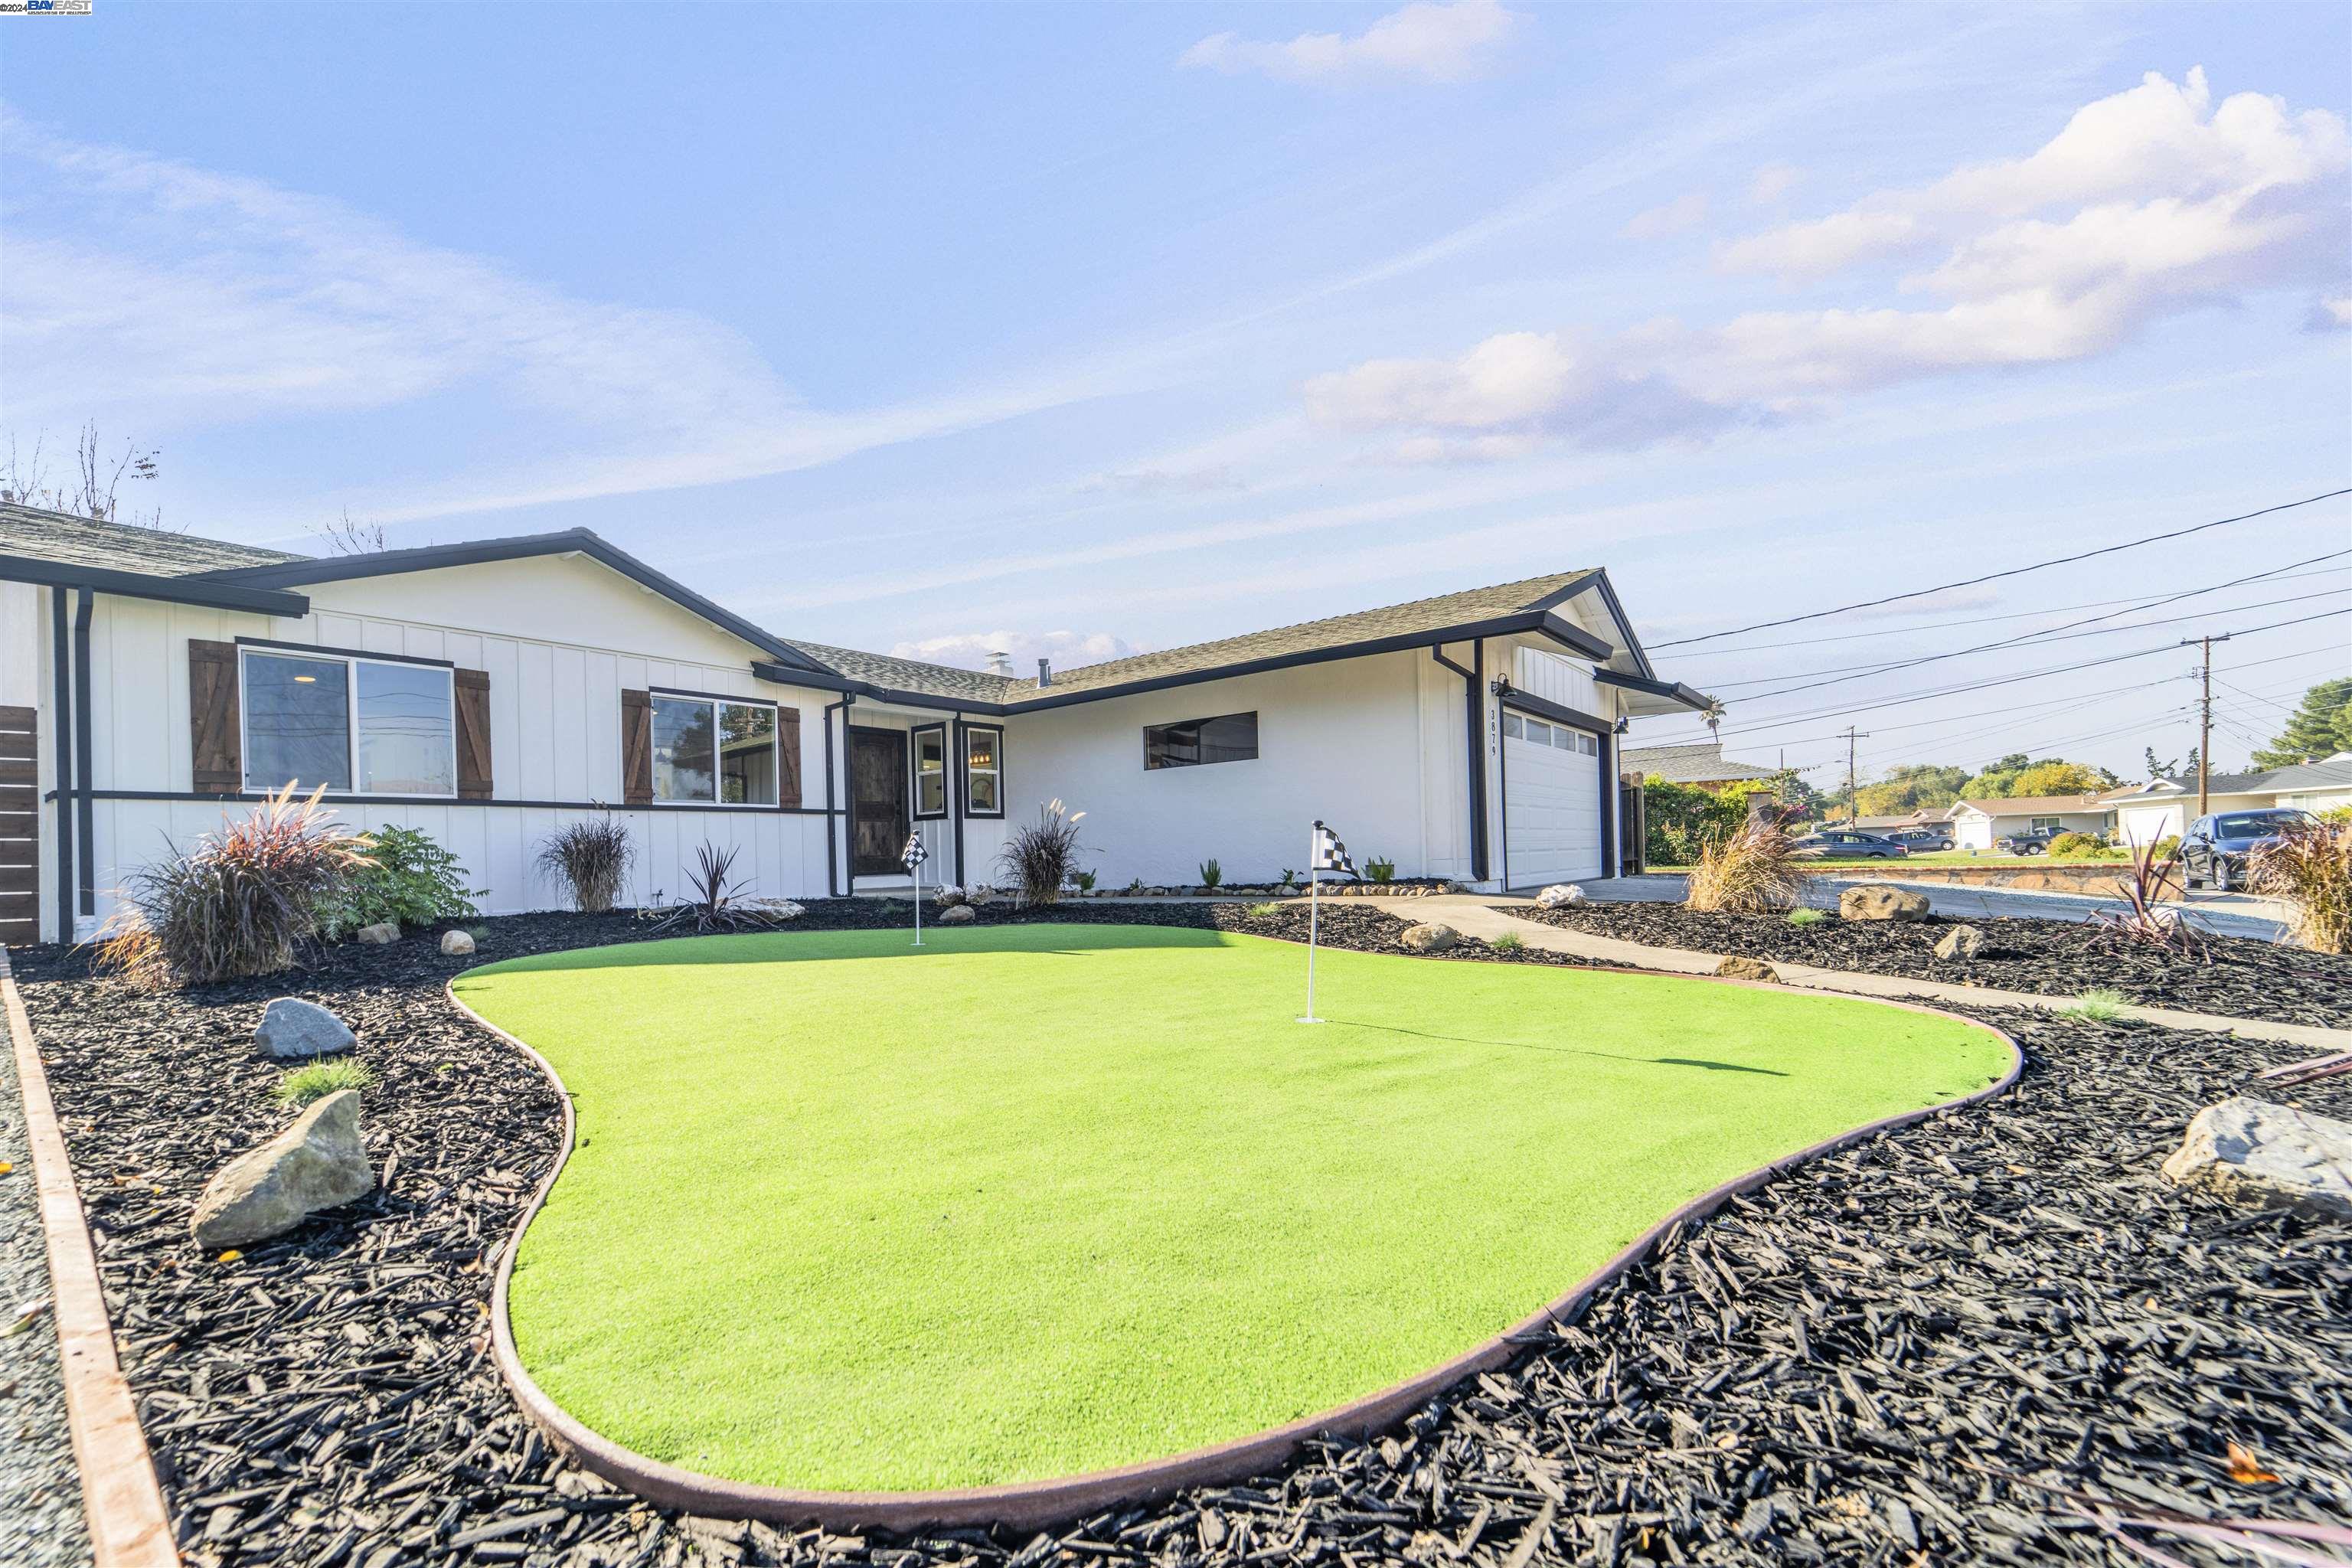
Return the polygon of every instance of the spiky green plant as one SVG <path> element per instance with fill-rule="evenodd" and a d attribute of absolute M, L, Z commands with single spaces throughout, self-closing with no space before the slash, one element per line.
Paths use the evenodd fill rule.
<path fill-rule="evenodd" d="M 2072 1005 L 2060 1010 L 2060 1016 L 2095 1022 L 2107 1022 L 2120 1018 L 2128 1000 L 2120 991 L 2105 987 L 2090 989 L 2079 994 Z"/>
<path fill-rule="evenodd" d="M 1786 923 L 1799 927 L 1807 927 L 1823 922 L 1829 918 L 1822 910 L 1807 907 L 1791 910 L 1785 917 Z"/>
<path fill-rule="evenodd" d="M 1507 931 L 1492 939 L 1487 945 L 1496 952 L 1515 953 L 1524 950 L 1528 944 L 1518 933 Z"/>
<path fill-rule="evenodd" d="M 299 1110 L 338 1091 L 364 1089 L 374 1081 L 374 1074 L 365 1063 L 348 1056 L 307 1064 L 285 1072 L 271 1089 L 271 1098 L 283 1106 Z"/>
<path fill-rule="evenodd" d="M 1248 906 L 1246 912 L 1253 919 L 1270 919 L 1281 914 L 1283 906 L 1279 903 L 1273 901 L 1265 901 Z"/>

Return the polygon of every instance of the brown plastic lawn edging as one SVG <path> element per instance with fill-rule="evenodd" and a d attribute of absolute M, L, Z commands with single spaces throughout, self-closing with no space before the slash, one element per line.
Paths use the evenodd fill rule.
<path fill-rule="evenodd" d="M 0 997 L 12 1043 L 52 1288 L 52 1310 L 59 1353 L 68 1421 L 95 1568 L 177 1568 L 180 1563 L 166 1506 L 127 1380 L 120 1367 L 93 1247 L 37 1046 L 4 949 L 0 946 Z"/>
<path fill-rule="evenodd" d="M 529 1044 L 484 1018 L 457 997 L 452 981 L 444 994 L 458 1012 L 534 1062 L 562 1101 L 562 1135 L 556 1161 L 531 1194 L 501 1253 L 490 1302 L 494 1361 L 524 1413 L 575 1463 L 648 1501 L 700 1516 L 845 1531 L 874 1527 L 906 1533 L 923 1529 L 992 1525 L 1033 1530 L 1197 1486 L 1234 1482 L 1274 1469 L 1310 1439 L 1328 1434 L 1367 1439 L 1467 1378 L 1511 1363 L 1557 1321 L 1572 1321 L 1589 1299 L 1643 1259 L 1673 1230 L 1815 1158 L 1888 1131 L 2001 1094 L 2014 1085 L 2024 1065 L 2021 1048 L 2006 1031 L 1941 1009 L 1887 998 L 1849 996 L 1847 1000 L 1952 1018 L 1999 1038 L 2011 1053 L 2011 1066 L 1995 1083 L 1954 1100 L 1884 1118 L 1785 1155 L 1683 1203 L 1560 1297 L 1505 1331 L 1438 1366 L 1369 1395 L 1265 1431 L 1168 1457 L 1068 1477 L 972 1488 L 924 1491 L 816 1491 L 740 1481 L 694 1471 L 645 1456 L 593 1429 L 563 1409 L 530 1376 L 516 1348 L 509 1312 L 511 1273 L 523 1237 L 558 1180 L 573 1148 L 576 1121 L 570 1092 L 551 1062 Z M 1690 982 L 1820 995 L 1805 988 L 1722 977 L 1580 964 L 1573 972 L 1630 974 L 1664 983 Z"/>

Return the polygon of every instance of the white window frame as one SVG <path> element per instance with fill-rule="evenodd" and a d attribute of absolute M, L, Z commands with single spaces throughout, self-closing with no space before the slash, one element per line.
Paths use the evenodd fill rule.
<path fill-rule="evenodd" d="M 2038 832 L 2046 830 L 2054 833 L 2064 831 L 2063 816 L 2029 816 L 2029 831 Z"/>
<path fill-rule="evenodd" d="M 1004 775 L 1006 754 L 1005 732 L 1003 725 L 967 723 L 961 725 L 961 739 L 954 745 L 956 782 L 966 817 L 987 820 L 1001 819 L 1006 815 L 1005 782 Z M 970 784 L 975 774 L 986 774 L 994 778 L 996 805 L 992 810 L 973 806 Z M 983 731 L 992 737 L 994 763 L 991 767 L 974 769 L 971 763 L 971 739 Z"/>
<path fill-rule="evenodd" d="M 345 742 L 348 787 L 328 792 L 331 795 L 367 795 L 412 800 L 460 799 L 454 666 L 438 661 L 345 653 L 330 649 L 309 649 L 298 646 L 238 644 L 239 764 L 241 795 L 264 795 L 284 786 L 285 781 L 257 786 L 250 782 L 249 762 L 253 755 L 250 723 L 252 706 L 247 696 L 246 661 L 256 657 L 345 665 Z M 447 793 L 371 790 L 362 786 L 358 750 L 358 668 L 362 664 L 439 671 L 449 685 L 449 755 L 452 787 Z"/>
<path fill-rule="evenodd" d="M 654 769 L 655 805 L 741 810 L 782 809 L 781 703 L 756 697 L 719 696 L 702 692 L 651 688 L 648 691 L 649 701 L 698 702 L 710 710 L 713 743 L 712 798 L 709 801 L 667 797 L 660 794 L 660 773 Z M 718 709 L 721 706 L 766 707 L 775 717 L 771 727 L 772 773 L 776 780 L 777 800 L 766 803 L 728 802 L 721 799 L 724 762 Z M 648 713 L 648 746 L 651 742 L 651 717 Z"/>

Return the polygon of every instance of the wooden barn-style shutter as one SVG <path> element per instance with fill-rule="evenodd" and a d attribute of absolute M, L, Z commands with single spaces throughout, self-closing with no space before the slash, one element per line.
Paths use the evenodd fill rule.
<path fill-rule="evenodd" d="M 652 728 L 652 700 L 650 691 L 624 689 L 621 694 L 623 795 L 625 805 L 635 806 L 651 805 L 653 798 Z"/>
<path fill-rule="evenodd" d="M 194 791 L 201 793 L 235 794 L 243 788 L 239 710 L 237 648 L 235 644 L 192 639 L 189 644 L 189 679 Z"/>
<path fill-rule="evenodd" d="M 780 808 L 797 807 L 802 804 L 801 714 L 797 707 L 780 707 L 778 714 L 778 739 L 780 758 L 778 804 Z"/>
<path fill-rule="evenodd" d="M 454 670 L 456 739 L 457 763 L 457 792 L 460 799 L 485 800 L 492 798 L 493 784 L 488 673 L 482 670 L 459 668 Z"/>

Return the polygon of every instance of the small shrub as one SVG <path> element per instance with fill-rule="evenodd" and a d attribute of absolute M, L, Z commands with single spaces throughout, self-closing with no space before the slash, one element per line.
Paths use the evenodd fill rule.
<path fill-rule="evenodd" d="M 1145 884 L 1139 876 L 1131 879 L 1123 891 L 1129 896 L 1140 895 Z"/>
<path fill-rule="evenodd" d="M 2113 1021 L 2120 1016 L 2127 1000 L 2122 993 L 2111 988 L 2094 988 L 2079 994 L 2072 1005 L 2060 1010 L 2060 1016 L 2096 1022 Z"/>
<path fill-rule="evenodd" d="M 1364 864 L 1365 874 L 1374 884 L 1384 885 L 1393 881 L 1397 866 L 1392 859 L 1380 857 L 1368 857 Z"/>
<path fill-rule="evenodd" d="M 2049 843 L 2048 853 L 2053 857 L 2095 857 L 2106 851 L 2109 846 L 2096 835 L 2068 831 L 2060 834 Z"/>
<path fill-rule="evenodd" d="M 1261 920 L 1273 918 L 1282 913 L 1282 906 L 1279 902 L 1268 901 L 1250 905 L 1246 911 L 1249 917 Z"/>
<path fill-rule="evenodd" d="M 321 904 L 320 921 L 322 935 L 337 941 L 363 926 L 386 922 L 410 927 L 478 919 L 480 913 L 470 900 L 487 890 L 465 889 L 465 869 L 454 855 L 419 829 L 388 826 L 354 841 L 365 858 Z"/>
<path fill-rule="evenodd" d="M 1822 923 L 1829 918 L 1822 910 L 1807 907 L 1792 910 L 1785 917 L 1786 923 L 1793 926 L 1805 927 Z"/>
<path fill-rule="evenodd" d="M 1080 870 L 1072 873 L 1072 880 L 1076 889 L 1083 893 L 1092 892 L 1096 888 L 1098 875 L 1093 870 Z"/>
<path fill-rule="evenodd" d="M 2177 835 L 2168 835 L 2158 838 L 2152 847 L 2159 859 L 2169 859 L 2178 856 L 2180 845 L 2180 837 Z"/>
<path fill-rule="evenodd" d="M 279 1104 L 298 1110 L 331 1095 L 347 1089 L 362 1090 L 374 1081 L 374 1075 L 366 1064 L 350 1056 L 310 1063 L 285 1072 L 272 1088 L 271 1098 Z"/>
<path fill-rule="evenodd" d="M 1713 835 L 1700 847 L 1698 858 L 1688 877 L 1685 906 L 1693 910 L 1767 914 L 1788 910 L 1801 900 L 1805 879 L 1793 862 L 1792 839 L 1774 822 L 1750 819 L 1733 831 Z"/>
<path fill-rule="evenodd" d="M 576 909 L 584 913 L 609 912 L 635 856 L 635 845 L 625 825 L 606 812 L 564 826 L 541 842 L 534 861 L 546 878 L 567 890 Z"/>
<path fill-rule="evenodd" d="M 2254 892 L 2284 898 L 2294 906 L 2294 936 L 2299 944 L 2311 951 L 2332 953 L 2352 952 L 2352 823 L 2336 826 L 2316 822 L 2295 827 L 2256 853 L 2251 868 L 2250 887 Z"/>
<path fill-rule="evenodd" d="M 1506 932 L 1489 941 L 1488 945 L 1492 951 L 1505 952 L 1517 952 L 1524 950 L 1527 944 L 1522 937 L 1517 932 Z"/>
<path fill-rule="evenodd" d="M 1214 888 L 1222 883 L 1222 868 L 1218 860 L 1213 857 L 1201 863 L 1198 868 L 1201 887 Z"/>
<path fill-rule="evenodd" d="M 1297 872 L 1291 868 L 1282 868 L 1279 885 L 1286 890 L 1295 888 L 1297 879 Z"/>
<path fill-rule="evenodd" d="M 1063 886 L 1070 879 L 1078 849 L 1077 825 L 1086 813 L 1067 814 L 1058 797 L 1041 808 L 1038 821 L 1015 830 L 998 857 L 998 866 L 1009 874 L 1024 904 L 1046 907 L 1058 901 Z"/>
<path fill-rule="evenodd" d="M 97 944 L 95 965 L 146 988 L 206 984 L 232 978 L 279 973 L 293 966 L 304 946 L 319 934 L 320 907 L 363 859 L 357 840 L 320 805 L 323 786 L 302 800 L 289 787 L 265 797 L 246 818 L 200 838 L 190 853 L 173 855 L 133 874 Z"/>
<path fill-rule="evenodd" d="M 707 842 L 698 848 L 695 868 L 689 873 L 689 891 L 662 918 L 660 929 L 688 926 L 697 933 L 765 928 L 777 922 L 784 907 L 772 900 L 749 898 L 751 881 L 735 878 L 731 868 L 740 850 L 733 846 L 722 850 Z M 790 906 L 794 916 L 800 912 L 797 906 Z"/>

